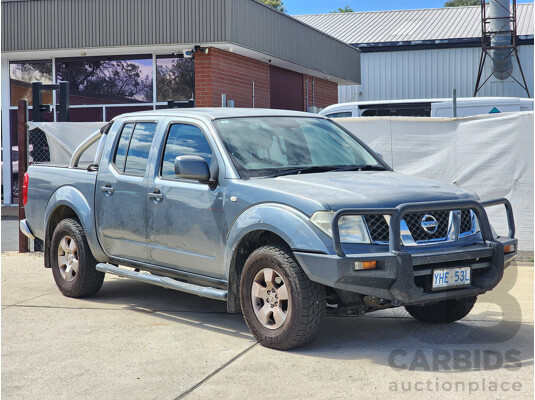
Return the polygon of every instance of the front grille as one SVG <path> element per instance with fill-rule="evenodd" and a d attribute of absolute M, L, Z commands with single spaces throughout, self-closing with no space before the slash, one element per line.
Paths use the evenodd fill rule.
<path fill-rule="evenodd" d="M 434 211 L 436 212 L 406 214 L 403 219 L 404 219 L 408 227 L 413 238 L 416 242 L 437 239 L 442 239 L 446 238 L 448 231 L 450 211 Z M 435 218 L 438 223 L 438 226 L 435 232 L 431 233 L 425 230 L 421 224 L 425 215 L 430 215 Z"/>
<path fill-rule="evenodd" d="M 406 214 L 403 218 L 410 232 L 413 239 L 416 243 L 421 243 L 431 241 L 435 241 L 446 240 L 448 234 L 450 219 L 450 215 L 451 211 L 436 211 L 429 212 Z M 383 215 L 365 215 L 364 219 L 368 227 L 371 239 L 373 243 L 389 243 L 389 226 L 386 219 Z M 460 230 L 460 234 L 468 234 L 473 232 L 472 213 L 470 210 L 461 210 Z M 435 218 L 438 224 L 436 232 L 428 233 L 422 226 L 422 220 L 426 215 L 430 215 Z"/>
<path fill-rule="evenodd" d="M 461 213 L 460 234 L 472 232 L 473 228 L 472 223 L 472 212 L 469 210 L 462 210 Z"/>
<path fill-rule="evenodd" d="M 382 215 L 365 215 L 365 221 L 368 227 L 371 237 L 372 242 L 389 242 L 389 227 L 384 216 Z"/>

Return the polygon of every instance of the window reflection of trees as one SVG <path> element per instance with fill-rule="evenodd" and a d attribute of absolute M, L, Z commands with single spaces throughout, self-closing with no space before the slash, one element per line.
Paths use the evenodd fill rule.
<path fill-rule="evenodd" d="M 66 81 L 70 82 L 71 105 L 82 105 L 144 103 L 153 103 L 153 59 L 148 56 L 138 56 L 138 59 L 126 59 L 127 57 L 86 58 L 56 59 L 56 81 Z M 171 99 L 176 101 L 193 99 L 195 95 L 195 65 L 193 59 L 186 59 L 175 56 L 158 56 L 156 63 L 156 102 L 164 102 Z M 32 62 L 15 62 L 10 64 L 11 96 L 11 106 L 16 105 L 18 99 L 25 98 L 31 102 L 31 82 L 40 81 L 46 84 L 52 83 L 52 62 L 48 60 Z M 48 104 L 52 102 L 51 92 L 43 92 L 44 103 Z"/>
<path fill-rule="evenodd" d="M 69 81 L 70 85 L 72 104 L 85 104 L 83 97 L 96 98 L 99 103 L 120 103 L 143 102 L 152 102 L 152 60 L 107 60 L 75 61 L 58 61 L 56 65 L 57 80 Z M 76 99 L 77 95 L 81 99 Z"/>
<path fill-rule="evenodd" d="M 181 101 L 182 100 L 188 100 L 194 97 L 195 87 L 195 67 L 193 59 L 188 59 L 175 57 L 171 58 L 165 57 L 157 59 L 156 77 L 157 93 L 157 101 L 161 102 L 169 100 Z"/>
<path fill-rule="evenodd" d="M 35 81 L 40 81 L 44 84 L 48 84 L 52 83 L 52 63 L 48 61 L 38 62 L 12 63 L 10 65 L 10 106 L 16 106 L 19 99 L 27 100 L 29 105 L 32 106 L 32 92 L 31 83 Z M 52 95 L 50 91 L 43 92 L 43 102 L 46 104 L 52 102 Z"/>
<path fill-rule="evenodd" d="M 208 142 L 201 130 L 196 126 L 181 124 L 175 124 L 171 126 L 165 148 L 163 158 L 161 175 L 165 179 L 176 179 L 174 166 L 176 157 L 186 155 L 195 155 L 203 157 L 210 166 L 212 155 L 212 151 Z"/>
<path fill-rule="evenodd" d="M 145 172 L 155 130 L 156 130 L 156 124 L 152 123 L 137 123 L 134 129 L 134 132 L 131 139 L 126 159 L 125 169 L 125 173 L 143 176 Z"/>

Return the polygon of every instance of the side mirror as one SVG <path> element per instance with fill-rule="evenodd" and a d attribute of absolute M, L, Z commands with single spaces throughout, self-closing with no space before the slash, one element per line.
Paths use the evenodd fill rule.
<path fill-rule="evenodd" d="M 201 182 L 207 183 L 210 179 L 210 172 L 208 164 L 205 159 L 199 156 L 191 155 L 185 155 L 176 157 L 175 162 L 175 174 L 180 178 L 197 180 Z"/>

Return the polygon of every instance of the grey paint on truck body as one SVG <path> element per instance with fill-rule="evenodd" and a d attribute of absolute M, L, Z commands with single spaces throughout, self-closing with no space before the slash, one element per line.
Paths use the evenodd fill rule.
<path fill-rule="evenodd" d="M 29 188 L 26 215 L 32 234 L 43 239 L 50 216 L 61 205 L 68 206 L 76 213 L 86 233 L 90 247 L 97 260 L 101 262 L 127 258 L 128 251 L 121 251 L 121 243 L 131 242 L 130 232 L 114 229 L 115 250 L 105 244 L 111 235 L 103 229 L 102 217 L 109 219 L 107 225 L 116 228 L 117 221 L 129 221 L 128 229 L 138 229 L 135 233 L 140 238 L 145 237 L 146 255 L 133 260 L 150 265 L 173 269 L 224 282 L 232 278 L 232 263 L 237 246 L 248 233 L 259 230 L 272 232 L 284 240 L 294 251 L 303 268 L 312 280 L 344 289 L 368 287 L 361 284 L 348 284 L 347 280 L 362 279 L 354 276 L 350 258 L 338 257 L 332 239 L 309 221 L 314 212 L 322 210 L 361 209 L 391 209 L 407 203 L 433 204 L 478 199 L 477 195 L 461 188 L 425 179 L 406 176 L 392 171 L 326 172 L 268 178 L 240 179 L 212 122 L 215 118 L 266 116 L 323 117 L 306 113 L 271 110 L 221 109 L 193 109 L 189 110 L 165 110 L 125 114 L 116 119 L 107 139 L 98 172 L 31 164 L 29 171 Z M 149 217 L 132 214 L 131 196 L 125 195 L 124 200 L 102 215 L 105 195 L 100 188 L 108 178 L 114 145 L 121 127 L 125 122 L 149 120 L 158 123 L 148 161 L 148 167 L 143 181 L 146 186 L 137 206 L 149 211 Z M 174 122 L 193 124 L 201 128 L 207 137 L 220 166 L 217 185 L 210 186 L 195 182 L 172 181 L 168 186 L 157 176 L 168 125 Z M 376 290 L 383 295 L 396 279 L 403 280 L 398 271 L 412 271 L 412 264 L 406 260 L 413 254 L 415 260 L 461 260 L 464 252 L 451 249 L 476 244 L 480 247 L 465 256 L 475 258 L 492 256 L 492 269 L 503 269 L 503 244 L 518 242 L 512 238 L 499 239 L 489 247 L 482 243 L 481 235 L 475 234 L 453 243 L 439 243 L 417 250 L 407 248 L 403 257 L 397 252 L 389 252 L 387 245 L 343 244 L 343 252 L 359 260 L 372 254 L 387 263 L 388 271 L 362 271 L 360 278 L 375 274 L 384 276 L 384 287 Z M 158 188 L 167 195 L 161 203 L 154 202 L 144 195 Z M 174 186 L 193 194 L 182 199 L 180 191 L 172 192 Z M 498 278 L 482 288 L 481 292 L 488 290 L 502 278 Z M 407 301 L 419 301 L 412 293 Z M 502 248 L 502 261 L 492 254 L 498 254 Z M 203 197 L 213 199 L 203 204 Z"/>
<path fill-rule="evenodd" d="M 105 261 L 110 249 L 102 248 L 102 239 L 94 218 L 104 211 L 95 205 L 95 197 L 104 198 L 97 184 L 97 174 L 106 173 L 118 133 L 126 121 L 158 121 L 158 128 L 154 139 L 146 178 L 154 182 L 167 126 L 172 120 L 198 124 L 207 134 L 221 165 L 218 184 L 224 216 L 224 222 L 220 234 L 211 238 L 214 244 L 222 244 L 221 254 L 214 255 L 217 260 L 221 260 L 221 269 L 211 275 L 227 279 L 231 250 L 245 234 L 256 229 L 267 229 L 283 238 L 293 249 L 327 252 L 332 252 L 332 240 L 309 222 L 310 215 L 319 210 L 336 210 L 346 207 L 393 207 L 408 201 L 428 201 L 462 199 L 477 199 L 476 195 L 461 188 L 425 179 L 407 176 L 391 171 L 333 172 L 240 180 L 226 152 L 224 146 L 211 123 L 212 119 L 231 116 L 284 115 L 319 117 L 308 113 L 268 110 L 242 110 L 233 112 L 219 109 L 195 109 L 186 111 L 154 111 L 125 114 L 116 119 L 106 142 L 101 161 L 101 173 L 75 169 L 51 167 L 44 165 L 33 165 L 29 167 L 30 183 L 26 209 L 28 221 L 36 237 L 44 237 L 45 226 L 55 208 L 60 205 L 67 205 L 76 212 L 86 231 L 90 246 L 99 261 Z M 140 215 L 132 215 L 132 205 L 124 204 L 106 215 L 116 221 L 139 220 Z M 229 202 L 229 196 L 237 197 L 237 202 Z M 123 233 L 122 239 L 130 241 L 130 237 Z M 193 241 L 207 239 L 194 236 Z M 157 241 L 157 234 L 153 233 L 151 237 Z"/>

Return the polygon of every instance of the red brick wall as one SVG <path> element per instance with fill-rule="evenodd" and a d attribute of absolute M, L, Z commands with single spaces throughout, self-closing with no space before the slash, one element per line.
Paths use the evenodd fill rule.
<path fill-rule="evenodd" d="M 308 76 L 308 107 L 313 105 L 319 108 L 324 108 L 332 104 L 338 103 L 338 84 L 324 79 L 316 78 L 315 79 L 312 76 Z M 307 82 L 307 75 L 303 75 L 304 98 L 304 103 L 306 106 Z M 314 97 L 313 94 L 313 87 L 312 82 L 314 80 Z M 313 97 L 314 99 L 314 105 L 313 103 Z"/>
<path fill-rule="evenodd" d="M 229 100 L 234 100 L 234 107 L 252 107 L 252 81 L 255 81 L 255 108 L 270 108 L 270 65 L 256 60 L 215 48 L 210 48 L 208 55 L 200 52 L 195 55 L 195 73 L 196 107 L 221 107 L 221 96 L 224 92 Z"/>
<path fill-rule="evenodd" d="M 221 96 L 224 92 L 229 100 L 234 100 L 235 107 L 252 107 L 252 81 L 255 81 L 255 108 L 270 108 L 270 64 L 262 62 L 216 48 L 210 48 L 208 55 L 201 52 L 195 54 L 195 98 L 197 107 L 221 107 Z M 315 93 L 314 97 L 316 107 L 322 108 L 338 102 L 338 92 L 336 83 L 323 79 L 315 78 L 314 83 Z M 308 105 L 313 106 L 312 76 L 308 76 Z M 306 75 L 303 75 L 303 111 L 307 110 L 306 95 Z"/>

